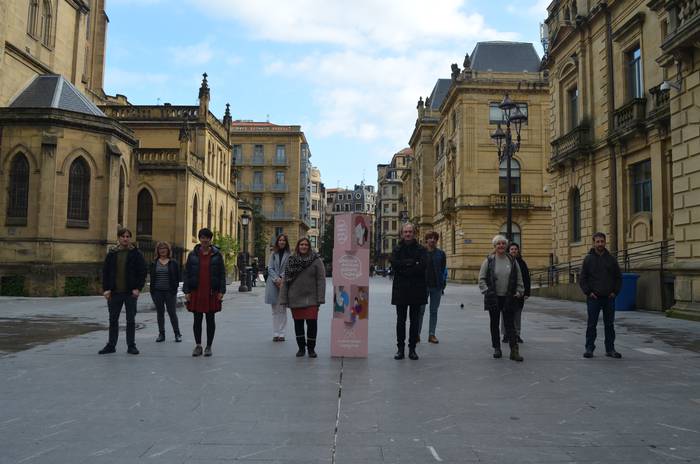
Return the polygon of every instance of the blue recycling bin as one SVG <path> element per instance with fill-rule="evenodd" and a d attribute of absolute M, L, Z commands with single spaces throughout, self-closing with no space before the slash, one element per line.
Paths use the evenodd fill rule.
<path fill-rule="evenodd" d="M 635 310 L 636 306 L 637 281 L 641 275 L 633 273 L 622 273 L 622 287 L 618 296 L 616 296 L 614 305 L 616 311 L 630 311 Z"/>

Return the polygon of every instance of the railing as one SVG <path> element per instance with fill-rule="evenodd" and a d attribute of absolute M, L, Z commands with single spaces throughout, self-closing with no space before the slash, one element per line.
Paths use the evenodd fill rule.
<path fill-rule="evenodd" d="M 137 160 L 141 164 L 173 164 L 178 162 L 179 149 L 170 149 L 148 148 L 141 148 L 136 151 Z"/>
<path fill-rule="evenodd" d="M 288 166 L 288 160 L 286 157 L 282 159 L 278 158 L 274 157 L 276 158 L 273 158 L 272 165 L 275 166 Z"/>
<path fill-rule="evenodd" d="M 675 250 L 675 241 L 660 241 L 640 244 L 632 246 L 630 248 L 612 253 L 623 271 L 628 273 L 631 269 L 643 267 L 647 269 L 656 269 L 663 271 L 674 256 Z M 540 287 L 556 286 L 560 283 L 575 283 L 579 281 L 582 266 L 584 257 L 567 263 L 553 264 L 546 268 L 531 272 L 531 283 Z"/>
<path fill-rule="evenodd" d="M 646 98 L 634 98 L 629 102 L 613 112 L 613 118 L 614 130 L 618 132 L 624 132 L 635 128 L 639 125 L 644 123 L 646 115 Z"/>
<path fill-rule="evenodd" d="M 252 157 L 251 164 L 251 165 L 256 166 L 261 166 L 265 164 L 264 155 L 255 155 Z"/>
<path fill-rule="evenodd" d="M 173 105 L 140 106 L 110 105 L 108 106 L 101 106 L 100 109 L 108 116 L 114 119 L 121 120 L 175 120 L 179 121 L 188 120 L 197 120 L 199 107 L 193 106 L 171 106 Z"/>
<path fill-rule="evenodd" d="M 270 125 L 266 125 L 252 124 L 248 125 L 239 122 L 234 124 L 231 129 L 232 132 L 297 132 L 301 132 L 301 126 L 295 125 L 286 126 Z"/>
<path fill-rule="evenodd" d="M 255 192 L 263 192 L 265 189 L 265 184 L 259 183 L 254 183 L 250 185 L 250 191 Z"/>
<path fill-rule="evenodd" d="M 530 194 L 512 194 L 511 197 L 512 208 L 521 209 L 526 209 L 534 207 Z M 490 194 L 490 202 L 491 208 L 498 209 L 507 208 L 507 194 Z"/>
<path fill-rule="evenodd" d="M 288 211 L 264 211 L 263 214 L 267 220 L 291 220 L 295 219 L 295 215 Z"/>
<path fill-rule="evenodd" d="M 287 184 L 272 184 L 271 186 L 271 190 L 272 192 L 281 193 L 287 193 L 289 189 Z"/>
<path fill-rule="evenodd" d="M 678 0 L 674 1 L 667 1 L 667 5 L 669 21 L 668 33 L 662 44 L 662 49 L 666 52 L 693 46 L 697 39 L 698 33 L 697 25 L 700 24 L 700 0 Z"/>
<path fill-rule="evenodd" d="M 660 120 L 670 118 L 670 92 L 660 90 L 660 84 L 648 90 L 652 98 L 652 107 L 648 118 L 650 122 L 655 122 Z"/>
<path fill-rule="evenodd" d="M 582 124 L 577 127 L 568 133 L 552 142 L 552 163 L 558 163 L 564 161 L 570 156 L 574 156 L 588 148 L 590 144 L 590 127 L 586 124 Z"/>

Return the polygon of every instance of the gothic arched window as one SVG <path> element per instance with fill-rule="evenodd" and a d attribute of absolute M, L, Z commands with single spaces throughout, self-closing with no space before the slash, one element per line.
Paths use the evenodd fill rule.
<path fill-rule="evenodd" d="M 118 202 L 118 221 L 117 221 L 120 226 L 124 226 L 124 212 L 125 190 L 125 173 L 123 167 L 120 167 L 119 185 Z"/>
<path fill-rule="evenodd" d="M 79 157 L 72 162 L 69 171 L 68 202 L 67 207 L 67 219 L 71 221 L 73 226 L 87 226 L 87 222 L 89 218 L 90 186 L 91 177 L 89 165 L 83 157 Z"/>
<path fill-rule="evenodd" d="M 212 214 L 212 208 L 211 201 L 209 201 L 207 209 L 207 218 L 206 227 L 209 229 L 211 229 Z"/>
<path fill-rule="evenodd" d="M 192 214 L 192 236 L 196 237 L 197 236 L 198 228 L 198 220 L 197 222 L 198 214 L 198 202 L 196 194 L 193 199 Z"/>
<path fill-rule="evenodd" d="M 34 37 L 36 36 L 37 28 L 37 22 L 39 11 L 39 0 L 30 0 L 29 3 L 28 15 L 27 32 L 30 35 Z"/>
<path fill-rule="evenodd" d="M 570 240 L 573 242 L 577 242 L 581 241 L 582 234 L 581 231 L 581 205 L 580 192 L 578 188 L 575 188 L 571 191 L 569 200 L 570 220 Z"/>
<path fill-rule="evenodd" d="M 151 193 L 145 187 L 138 193 L 137 204 L 137 231 L 136 229 L 137 236 L 152 236 L 153 205 L 153 201 Z"/>
<path fill-rule="evenodd" d="M 7 212 L 7 225 L 12 225 L 19 226 L 27 224 L 28 199 L 29 189 L 29 164 L 24 154 L 20 153 L 16 155 L 11 164 L 10 170 Z"/>
<path fill-rule="evenodd" d="M 52 42 L 52 19 L 53 17 L 51 1 L 49 0 L 43 0 L 42 4 L 41 13 L 41 40 L 44 45 L 51 48 Z"/>

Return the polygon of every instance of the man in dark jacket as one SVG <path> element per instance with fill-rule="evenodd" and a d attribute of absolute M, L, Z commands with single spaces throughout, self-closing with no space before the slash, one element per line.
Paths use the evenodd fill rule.
<path fill-rule="evenodd" d="M 428 342 L 436 344 L 440 342 L 436 336 L 437 316 L 442 294 L 446 285 L 446 256 L 443 250 L 437 248 L 437 243 L 439 239 L 439 233 L 435 231 L 430 231 L 425 235 L 426 251 L 426 275 L 427 295 L 430 302 L 429 327 L 429 333 Z M 420 342 L 420 335 L 422 331 L 422 325 L 424 317 L 425 305 L 421 305 L 418 328 L 418 342 Z"/>
<path fill-rule="evenodd" d="M 396 306 L 397 315 L 396 332 L 398 349 L 395 356 L 396 360 L 404 359 L 406 320 L 410 307 L 409 358 L 417 361 L 418 356 L 415 350 L 418 337 L 420 308 L 427 303 L 427 290 L 425 274 L 426 270 L 426 250 L 415 239 L 415 228 L 411 223 L 405 223 L 402 228 L 401 233 L 402 239 L 392 253 L 391 264 L 394 275 L 391 304 Z"/>
<path fill-rule="evenodd" d="M 130 229 L 120 228 L 118 232 L 118 245 L 110 249 L 104 261 L 102 278 L 103 294 L 108 303 L 109 317 L 109 336 L 107 345 L 98 354 L 115 353 L 118 337 L 120 313 L 124 305 L 126 309 L 126 323 L 127 353 L 136 355 L 140 353 L 135 344 L 135 318 L 137 307 L 137 300 L 141 290 L 145 284 L 146 274 L 146 263 L 142 254 L 131 241 L 132 235 Z"/>
<path fill-rule="evenodd" d="M 615 315 L 614 306 L 614 299 L 621 289 L 622 281 L 621 271 L 616 260 L 606 249 L 606 235 L 598 231 L 593 237 L 594 246 L 585 258 L 582 267 L 580 279 L 580 286 L 587 299 L 588 321 L 586 335 L 586 343 L 584 357 L 589 358 L 593 357 L 597 332 L 597 324 L 600 312 L 602 309 L 604 323 L 606 356 L 621 359 L 620 353 L 616 352 L 614 346 L 615 339 L 614 322 Z"/>

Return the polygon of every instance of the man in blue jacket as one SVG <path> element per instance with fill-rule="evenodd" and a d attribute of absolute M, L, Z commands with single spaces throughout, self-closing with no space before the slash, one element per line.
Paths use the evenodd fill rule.
<path fill-rule="evenodd" d="M 583 292 L 587 297 L 587 307 L 588 317 L 584 358 L 592 358 L 597 334 L 597 324 L 600 312 L 602 309 L 604 323 L 606 356 L 619 359 L 623 356 L 614 349 L 615 336 L 614 325 L 615 314 L 614 305 L 614 299 L 621 289 L 622 281 L 621 271 L 616 260 L 606 248 L 606 236 L 601 232 L 596 232 L 593 236 L 594 246 L 584 259 L 580 279 L 580 286 Z"/>
<path fill-rule="evenodd" d="M 430 231 L 425 236 L 427 251 L 426 280 L 430 311 L 429 320 L 429 334 L 428 341 L 435 344 L 439 343 L 436 335 L 437 316 L 442 294 L 446 284 L 447 269 L 446 266 L 446 256 L 443 250 L 437 248 L 437 243 L 439 239 L 439 233 L 435 231 Z M 425 309 L 425 305 L 422 305 L 420 310 L 419 319 L 419 326 L 418 330 L 419 334 L 418 341 L 420 341 L 420 337 Z"/>

